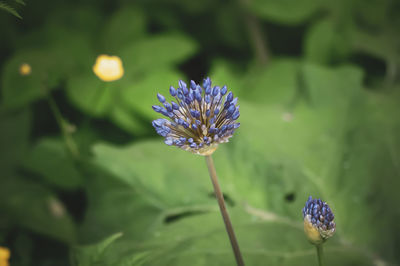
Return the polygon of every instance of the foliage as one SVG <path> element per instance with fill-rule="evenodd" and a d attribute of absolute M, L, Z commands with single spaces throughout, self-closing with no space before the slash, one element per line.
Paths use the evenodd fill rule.
<path fill-rule="evenodd" d="M 1 9 L 11 14 L 20 19 L 22 19 L 22 18 L 19 13 L 15 10 L 15 8 L 6 2 L 5 1 L 1 1 L 0 4 L 0 9 Z M 17 3 L 20 4 L 25 5 L 25 3 L 21 0 L 13 0 Z"/>
<path fill-rule="evenodd" d="M 397 189 L 400 185 L 399 158 L 400 140 L 399 99 L 399 5 L 392 1 L 327 1 L 323 0 L 223 2 L 205 0 L 190 4 L 185 0 L 163 1 L 89 1 L 85 4 L 66 1 L 58 3 L 42 0 L 24 5 L 24 20 L 17 20 L 5 13 L 0 13 L 1 30 L 0 77 L 0 183 L 0 246 L 11 248 L 11 265 L 70 265 L 83 266 L 106 265 L 234 265 L 234 259 L 213 193 L 204 158 L 164 145 L 151 128 L 151 120 L 159 116 L 150 108 L 156 101 L 156 93 L 177 85 L 179 79 L 199 81 L 209 75 L 216 85 L 226 85 L 239 97 L 241 126 L 229 143 L 220 145 L 214 156 L 216 168 L 240 245 L 247 265 L 317 265 L 316 253 L 303 234 L 301 209 L 309 195 L 327 200 L 335 215 L 337 234 L 325 244 L 326 265 L 389 265 L 399 263 L 399 213 L 396 207 L 400 202 Z M 121 57 L 125 75 L 117 81 L 103 82 L 93 72 L 92 67 L 99 53 Z M 266 64 L 260 63 L 257 45 L 259 41 L 269 58 Z M 24 73 L 20 70 L 21 64 L 28 64 L 32 71 Z"/>

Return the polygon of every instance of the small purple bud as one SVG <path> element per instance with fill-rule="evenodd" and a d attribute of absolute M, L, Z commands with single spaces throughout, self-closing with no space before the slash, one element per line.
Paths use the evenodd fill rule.
<path fill-rule="evenodd" d="M 157 119 L 152 121 L 152 125 L 155 127 L 160 127 L 164 124 L 165 120 L 163 119 Z"/>
<path fill-rule="evenodd" d="M 234 105 L 230 105 L 227 111 L 228 115 L 229 115 L 233 114 L 235 110 L 235 106 Z"/>
<path fill-rule="evenodd" d="M 164 103 L 166 100 L 164 96 L 158 93 L 157 96 L 158 100 L 162 103 Z"/>
<path fill-rule="evenodd" d="M 202 98 L 201 94 L 197 91 L 196 90 L 195 97 L 198 102 L 201 102 Z"/>
<path fill-rule="evenodd" d="M 200 85 L 198 85 L 197 84 L 196 89 L 200 94 L 202 93 L 202 89 Z"/>
<path fill-rule="evenodd" d="M 216 85 L 213 89 L 213 95 L 214 97 L 218 95 L 220 91 L 220 88 L 217 86 Z"/>
<path fill-rule="evenodd" d="M 187 85 L 186 84 L 183 80 L 179 80 L 178 84 L 179 82 L 179 87 L 183 89 L 184 87 L 185 89 Z"/>
<path fill-rule="evenodd" d="M 153 105 L 152 107 L 154 111 L 159 112 L 160 113 L 163 108 L 157 105 Z"/>
<path fill-rule="evenodd" d="M 171 104 L 167 102 L 164 102 L 164 106 L 167 110 L 167 111 L 171 112 L 173 110 Z"/>
<path fill-rule="evenodd" d="M 171 85 L 169 91 L 171 95 L 171 96 L 175 97 L 177 93 L 176 89 L 172 86 Z"/>
<path fill-rule="evenodd" d="M 190 86 L 194 91 L 196 89 L 196 85 L 197 85 L 192 79 L 190 82 L 191 85 Z"/>
<path fill-rule="evenodd" d="M 175 110 L 179 110 L 179 105 L 173 101 L 170 103 L 172 104 L 172 108 Z"/>
<path fill-rule="evenodd" d="M 209 104 L 211 102 L 211 98 L 209 94 L 206 94 L 205 97 L 205 102 Z"/>
<path fill-rule="evenodd" d="M 224 85 L 221 90 L 222 97 L 223 96 L 227 93 L 227 87 L 228 86 Z"/>
<path fill-rule="evenodd" d="M 232 101 L 231 103 L 235 105 L 236 105 L 238 101 L 238 97 L 235 97 Z"/>
<path fill-rule="evenodd" d="M 211 86 L 211 81 L 209 77 L 205 78 L 207 79 L 204 79 L 203 83 L 203 87 L 205 88 Z"/>
<path fill-rule="evenodd" d="M 239 118 L 240 114 L 240 113 L 241 112 L 237 111 L 232 115 L 232 119 L 235 120 Z"/>
<path fill-rule="evenodd" d="M 226 102 L 231 102 L 233 99 L 233 93 L 231 92 L 229 92 L 226 99 Z"/>
<path fill-rule="evenodd" d="M 173 140 L 170 138 L 167 138 L 167 140 L 166 138 L 164 142 L 166 142 L 164 143 L 170 146 L 173 144 Z"/>

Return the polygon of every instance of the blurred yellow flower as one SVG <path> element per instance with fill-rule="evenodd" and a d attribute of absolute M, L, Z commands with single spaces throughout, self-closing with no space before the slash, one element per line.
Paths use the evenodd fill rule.
<path fill-rule="evenodd" d="M 6 248 L 2 247 L 0 247 L 0 266 L 9 266 L 9 262 L 8 261 L 10 257 L 10 250 Z"/>
<path fill-rule="evenodd" d="M 114 81 L 119 79 L 123 76 L 124 72 L 121 59 L 117 56 L 99 55 L 97 58 L 93 68 L 94 73 L 102 80 L 105 81 Z"/>
<path fill-rule="evenodd" d="M 25 63 L 24 63 L 20 65 L 19 69 L 19 73 L 24 76 L 29 75 L 31 72 L 31 66 L 29 64 Z"/>

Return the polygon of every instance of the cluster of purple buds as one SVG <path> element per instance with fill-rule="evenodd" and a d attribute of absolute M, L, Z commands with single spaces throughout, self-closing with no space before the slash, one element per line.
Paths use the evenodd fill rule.
<path fill-rule="evenodd" d="M 307 201 L 303 209 L 304 229 L 307 236 L 310 241 L 314 244 L 319 244 L 323 243 L 327 239 L 334 235 L 336 229 L 336 225 L 334 221 L 334 215 L 331 210 L 327 203 L 322 201 L 321 199 L 314 199 L 310 196 Z"/>
<path fill-rule="evenodd" d="M 156 95 L 162 106 L 156 105 L 152 106 L 153 110 L 166 116 L 168 119 L 161 118 L 153 121 L 152 124 L 158 134 L 165 138 L 164 142 L 168 145 L 173 145 L 200 155 L 208 155 L 213 153 L 217 147 L 219 143 L 227 142 L 234 132 L 241 124 L 236 122 L 240 115 L 237 103 L 237 98 L 234 97 L 232 92 L 228 92 L 227 87 L 212 86 L 210 78 L 205 78 L 202 87 L 191 80 L 189 88 L 184 81 L 179 81 L 179 87 L 175 88 L 171 86 L 169 92 L 175 101 L 168 102 L 164 96 L 160 94 Z"/>

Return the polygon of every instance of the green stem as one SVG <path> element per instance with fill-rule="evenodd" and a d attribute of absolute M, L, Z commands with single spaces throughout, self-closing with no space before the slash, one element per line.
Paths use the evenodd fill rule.
<path fill-rule="evenodd" d="M 244 263 L 239 247 L 234 231 L 233 227 L 230 220 L 229 215 L 226 208 L 224 198 L 218 182 L 218 179 L 213 161 L 211 155 L 205 156 L 208 169 L 214 189 L 215 195 L 217 199 L 220 209 L 225 225 L 231 244 L 235 257 L 238 266 L 244 266 Z"/>
<path fill-rule="evenodd" d="M 323 266 L 324 265 L 323 262 L 323 248 L 322 244 L 317 244 L 319 245 L 316 245 L 318 260 L 319 266 Z"/>
<path fill-rule="evenodd" d="M 242 8 L 243 12 L 243 16 L 253 47 L 257 60 L 260 65 L 267 65 L 269 60 L 269 51 L 265 34 L 262 32 L 262 28 L 260 23 L 256 16 L 249 10 L 249 5 L 251 4 L 251 0 L 239 0 L 239 3 Z"/>
<path fill-rule="evenodd" d="M 68 129 L 68 124 L 63 117 L 56 103 L 50 94 L 47 94 L 47 97 L 50 107 L 59 127 L 62 132 L 64 140 L 68 149 L 73 157 L 76 159 L 79 157 L 79 152 L 77 146 L 70 133 Z"/>

